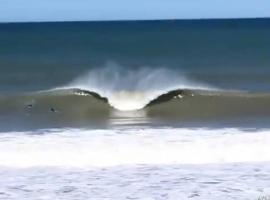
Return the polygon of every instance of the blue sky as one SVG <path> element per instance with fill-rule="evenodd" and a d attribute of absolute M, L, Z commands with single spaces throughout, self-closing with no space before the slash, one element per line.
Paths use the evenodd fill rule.
<path fill-rule="evenodd" d="M 0 22 L 27 21 L 65 21 L 88 20 L 116 20 L 139 19 L 179 19 L 202 18 L 234 18 L 257 17 L 270 17 L 270 0 L 0 0 Z"/>

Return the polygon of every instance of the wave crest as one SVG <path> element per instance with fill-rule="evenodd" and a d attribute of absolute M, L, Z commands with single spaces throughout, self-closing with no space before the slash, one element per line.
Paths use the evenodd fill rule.
<path fill-rule="evenodd" d="M 143 108 L 150 102 L 159 96 L 172 90 L 185 89 L 212 89 L 212 87 L 188 78 L 183 72 L 177 71 L 173 71 L 163 68 L 158 68 L 154 69 L 146 67 L 138 69 L 126 69 L 113 63 L 109 63 L 101 69 L 94 69 L 76 79 L 62 88 L 75 88 L 94 92 L 108 99 L 109 104 L 116 109 L 123 111 L 138 110 Z"/>

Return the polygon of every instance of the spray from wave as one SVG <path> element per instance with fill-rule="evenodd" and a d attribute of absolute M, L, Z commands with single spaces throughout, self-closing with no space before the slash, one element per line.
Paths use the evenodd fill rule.
<path fill-rule="evenodd" d="M 173 90 L 184 89 L 211 89 L 208 85 L 196 82 L 196 81 L 188 79 L 184 73 L 179 71 L 173 71 L 163 68 L 158 68 L 154 69 L 146 67 L 138 69 L 127 69 L 113 63 L 109 63 L 101 69 L 95 69 L 88 72 L 88 73 L 81 76 L 62 88 L 74 88 L 94 92 L 108 99 L 109 104 L 116 109 L 123 111 L 138 110 L 144 108 L 147 104 L 161 95 Z"/>

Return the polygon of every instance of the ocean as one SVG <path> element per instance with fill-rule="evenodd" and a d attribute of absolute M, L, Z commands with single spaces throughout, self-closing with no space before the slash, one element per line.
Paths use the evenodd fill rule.
<path fill-rule="evenodd" d="M 97 199 L 143 199 L 147 200 L 210 199 L 243 199 L 254 200 L 262 196 L 270 195 L 270 146 L 270 19 L 214 19 L 208 20 L 121 21 L 101 22 L 54 22 L 32 23 L 0 23 L 0 199 L 6 200 Z"/>

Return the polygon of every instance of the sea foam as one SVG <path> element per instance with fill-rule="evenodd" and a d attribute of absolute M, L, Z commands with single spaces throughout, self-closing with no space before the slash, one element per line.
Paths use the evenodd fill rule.
<path fill-rule="evenodd" d="M 69 129 L 59 129 L 47 131 L 16 133 L 1 133 L 0 138 L 0 167 L 7 167 L 23 168 L 34 167 L 73 167 L 77 168 L 92 167 L 109 167 L 123 165 L 147 165 L 198 164 L 217 164 L 249 162 L 259 162 L 270 161 L 270 130 L 262 130 L 258 131 L 250 130 L 243 130 L 234 128 L 208 129 L 201 128 L 197 129 L 179 128 L 152 128 L 142 129 L 134 128 L 128 129 L 97 130 Z"/>

